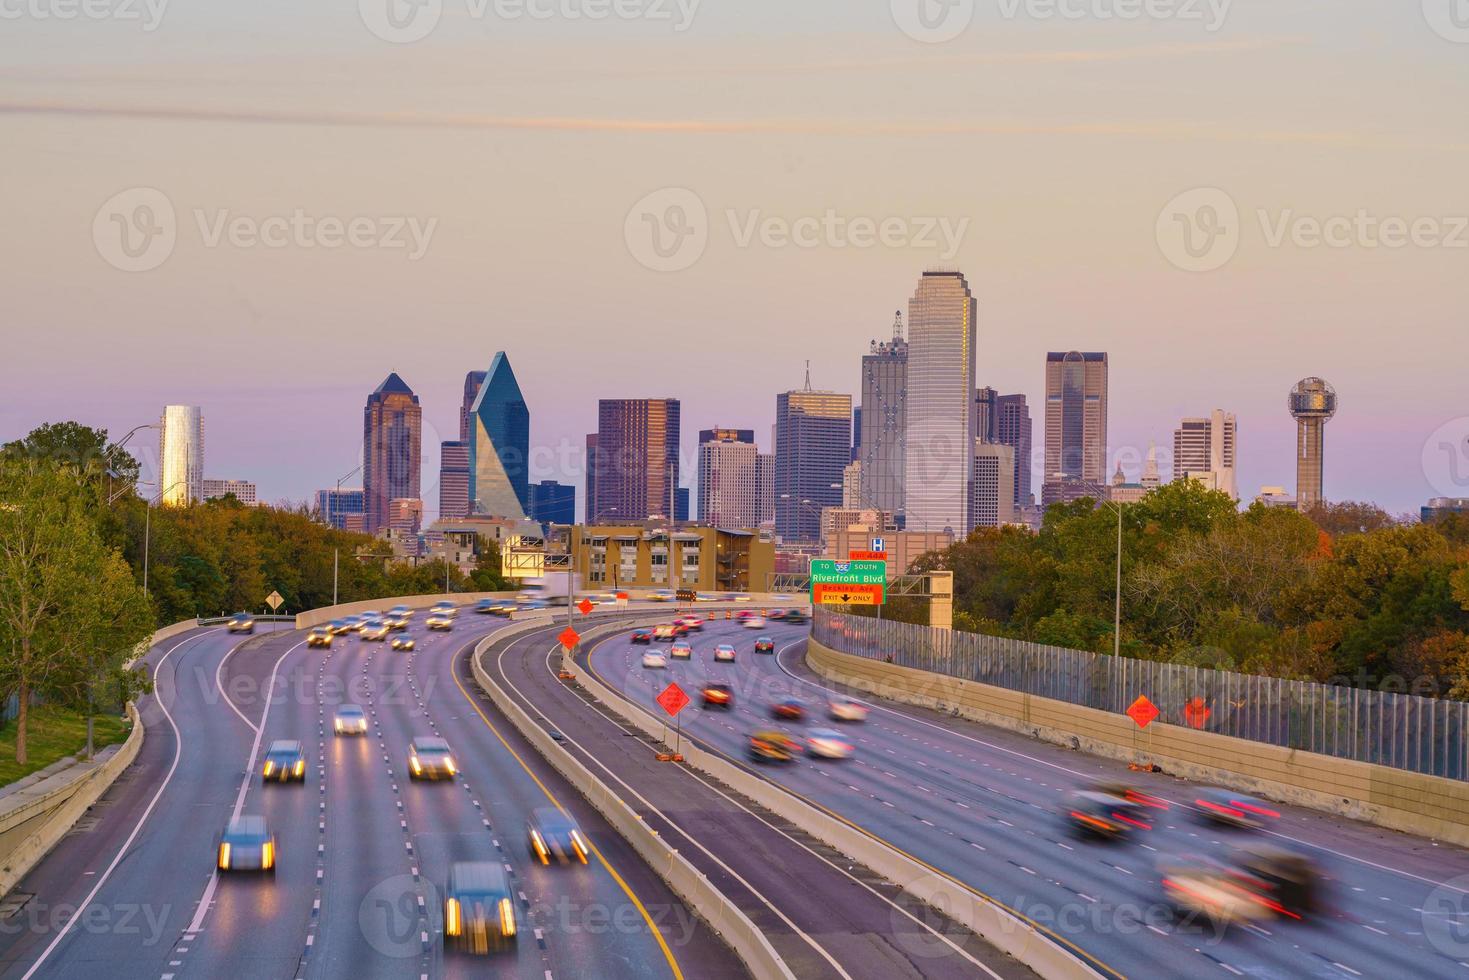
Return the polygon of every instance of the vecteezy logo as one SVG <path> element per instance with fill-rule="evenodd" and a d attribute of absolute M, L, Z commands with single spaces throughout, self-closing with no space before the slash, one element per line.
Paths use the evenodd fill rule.
<path fill-rule="evenodd" d="M 171 255 L 177 239 L 177 224 L 174 209 L 168 197 L 156 188 L 136 187 L 119 192 L 107 200 L 95 214 L 92 229 L 94 244 L 101 257 L 117 269 L 128 272 L 142 272 L 157 268 Z"/>
<path fill-rule="evenodd" d="M 1469 496 L 1469 417 L 1459 417 L 1442 425 L 1429 436 L 1423 447 L 1421 460 L 1424 474 L 1431 487 L 1440 495 L 1455 498 Z"/>
<path fill-rule="evenodd" d="M 367 943 L 377 952 L 387 957 L 406 958 L 419 955 L 422 949 L 421 938 L 422 926 L 418 902 L 420 894 L 418 881 L 411 875 L 404 874 L 388 878 L 375 885 L 364 897 L 359 907 L 359 927 Z M 425 908 L 437 906 L 437 894 L 432 885 L 423 881 Z"/>
<path fill-rule="evenodd" d="M 379 39 L 396 44 L 412 43 L 423 39 L 435 29 L 442 15 L 443 5 L 441 0 L 358 0 L 359 15 L 368 30 Z"/>
<path fill-rule="evenodd" d="M 1433 30 L 1442 37 L 1455 43 L 1469 43 L 1469 0 L 1422 0 L 1422 7 L 1425 19 Z"/>
<path fill-rule="evenodd" d="M 1430 893 L 1422 904 L 1420 916 L 1424 934 L 1437 951 L 1455 960 L 1461 960 L 1469 956 L 1469 876 L 1460 876 L 1448 882 L 1441 884 Z"/>
<path fill-rule="evenodd" d="M 709 227 L 707 211 L 701 199 L 690 189 L 669 187 L 657 190 L 644 196 L 629 211 L 624 222 L 624 237 L 630 253 L 641 264 L 651 270 L 661 272 L 681 271 L 690 267 L 701 257 L 708 241 Z"/>
<path fill-rule="evenodd" d="M 974 0 L 890 0 L 891 14 L 896 25 L 911 38 L 926 43 L 941 43 L 955 38 L 967 28 L 974 14 Z"/>
<path fill-rule="evenodd" d="M 1231 196 L 1217 188 L 1197 188 L 1179 194 L 1167 203 L 1158 216 L 1155 230 L 1157 243 L 1165 258 L 1178 268 L 1192 272 L 1206 272 L 1216 270 L 1230 261 L 1238 249 L 1241 229 L 1238 209 Z"/>

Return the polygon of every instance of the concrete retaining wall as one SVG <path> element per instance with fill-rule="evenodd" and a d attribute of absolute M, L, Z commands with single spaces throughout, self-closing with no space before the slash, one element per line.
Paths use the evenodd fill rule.
<path fill-rule="evenodd" d="M 1469 783 L 1250 741 L 1158 722 L 1142 730 L 1127 716 L 843 653 L 811 641 L 807 647 L 807 662 L 818 674 L 854 690 L 951 713 L 1108 758 L 1156 764 L 1168 773 L 1199 781 L 1225 785 L 1284 802 L 1297 804 L 1413 834 L 1469 846 Z"/>

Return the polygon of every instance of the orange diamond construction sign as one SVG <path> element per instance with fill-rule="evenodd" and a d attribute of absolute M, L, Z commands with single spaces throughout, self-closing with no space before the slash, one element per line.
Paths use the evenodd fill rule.
<path fill-rule="evenodd" d="M 1126 712 L 1140 728 L 1147 728 L 1160 714 L 1159 709 L 1144 695 L 1139 695 L 1137 699 L 1128 706 Z"/>

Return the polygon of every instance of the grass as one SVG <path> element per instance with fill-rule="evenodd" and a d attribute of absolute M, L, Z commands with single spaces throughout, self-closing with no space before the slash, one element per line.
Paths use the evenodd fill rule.
<path fill-rule="evenodd" d="M 16 720 L 12 718 L 0 728 L 0 786 L 7 785 L 68 755 L 82 756 L 86 745 L 86 716 L 84 712 L 58 706 L 33 706 L 29 712 L 27 746 L 28 762 L 22 766 L 15 761 Z M 98 713 L 94 719 L 94 747 L 96 751 L 126 739 L 130 727 L 126 719 L 111 713 Z"/>

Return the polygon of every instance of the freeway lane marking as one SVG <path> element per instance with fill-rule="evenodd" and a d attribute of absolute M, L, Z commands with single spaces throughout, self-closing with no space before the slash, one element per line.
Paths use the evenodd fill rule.
<path fill-rule="evenodd" d="M 169 769 L 155 794 L 118 852 L 84 899 L 77 905 L 77 913 L 67 919 L 58 933 L 23 976 L 21 980 L 29 980 L 57 947 L 90 904 L 133 843 L 172 779 L 181 758 L 182 742 L 181 734 L 170 713 L 163 702 L 162 693 L 158 686 L 159 673 L 165 663 L 174 652 L 186 644 L 219 631 L 215 628 L 180 641 L 165 652 L 154 667 L 153 678 L 156 694 L 155 701 L 172 729 L 175 737 L 174 756 Z M 175 672 L 175 689 L 177 698 L 177 676 Z"/>

